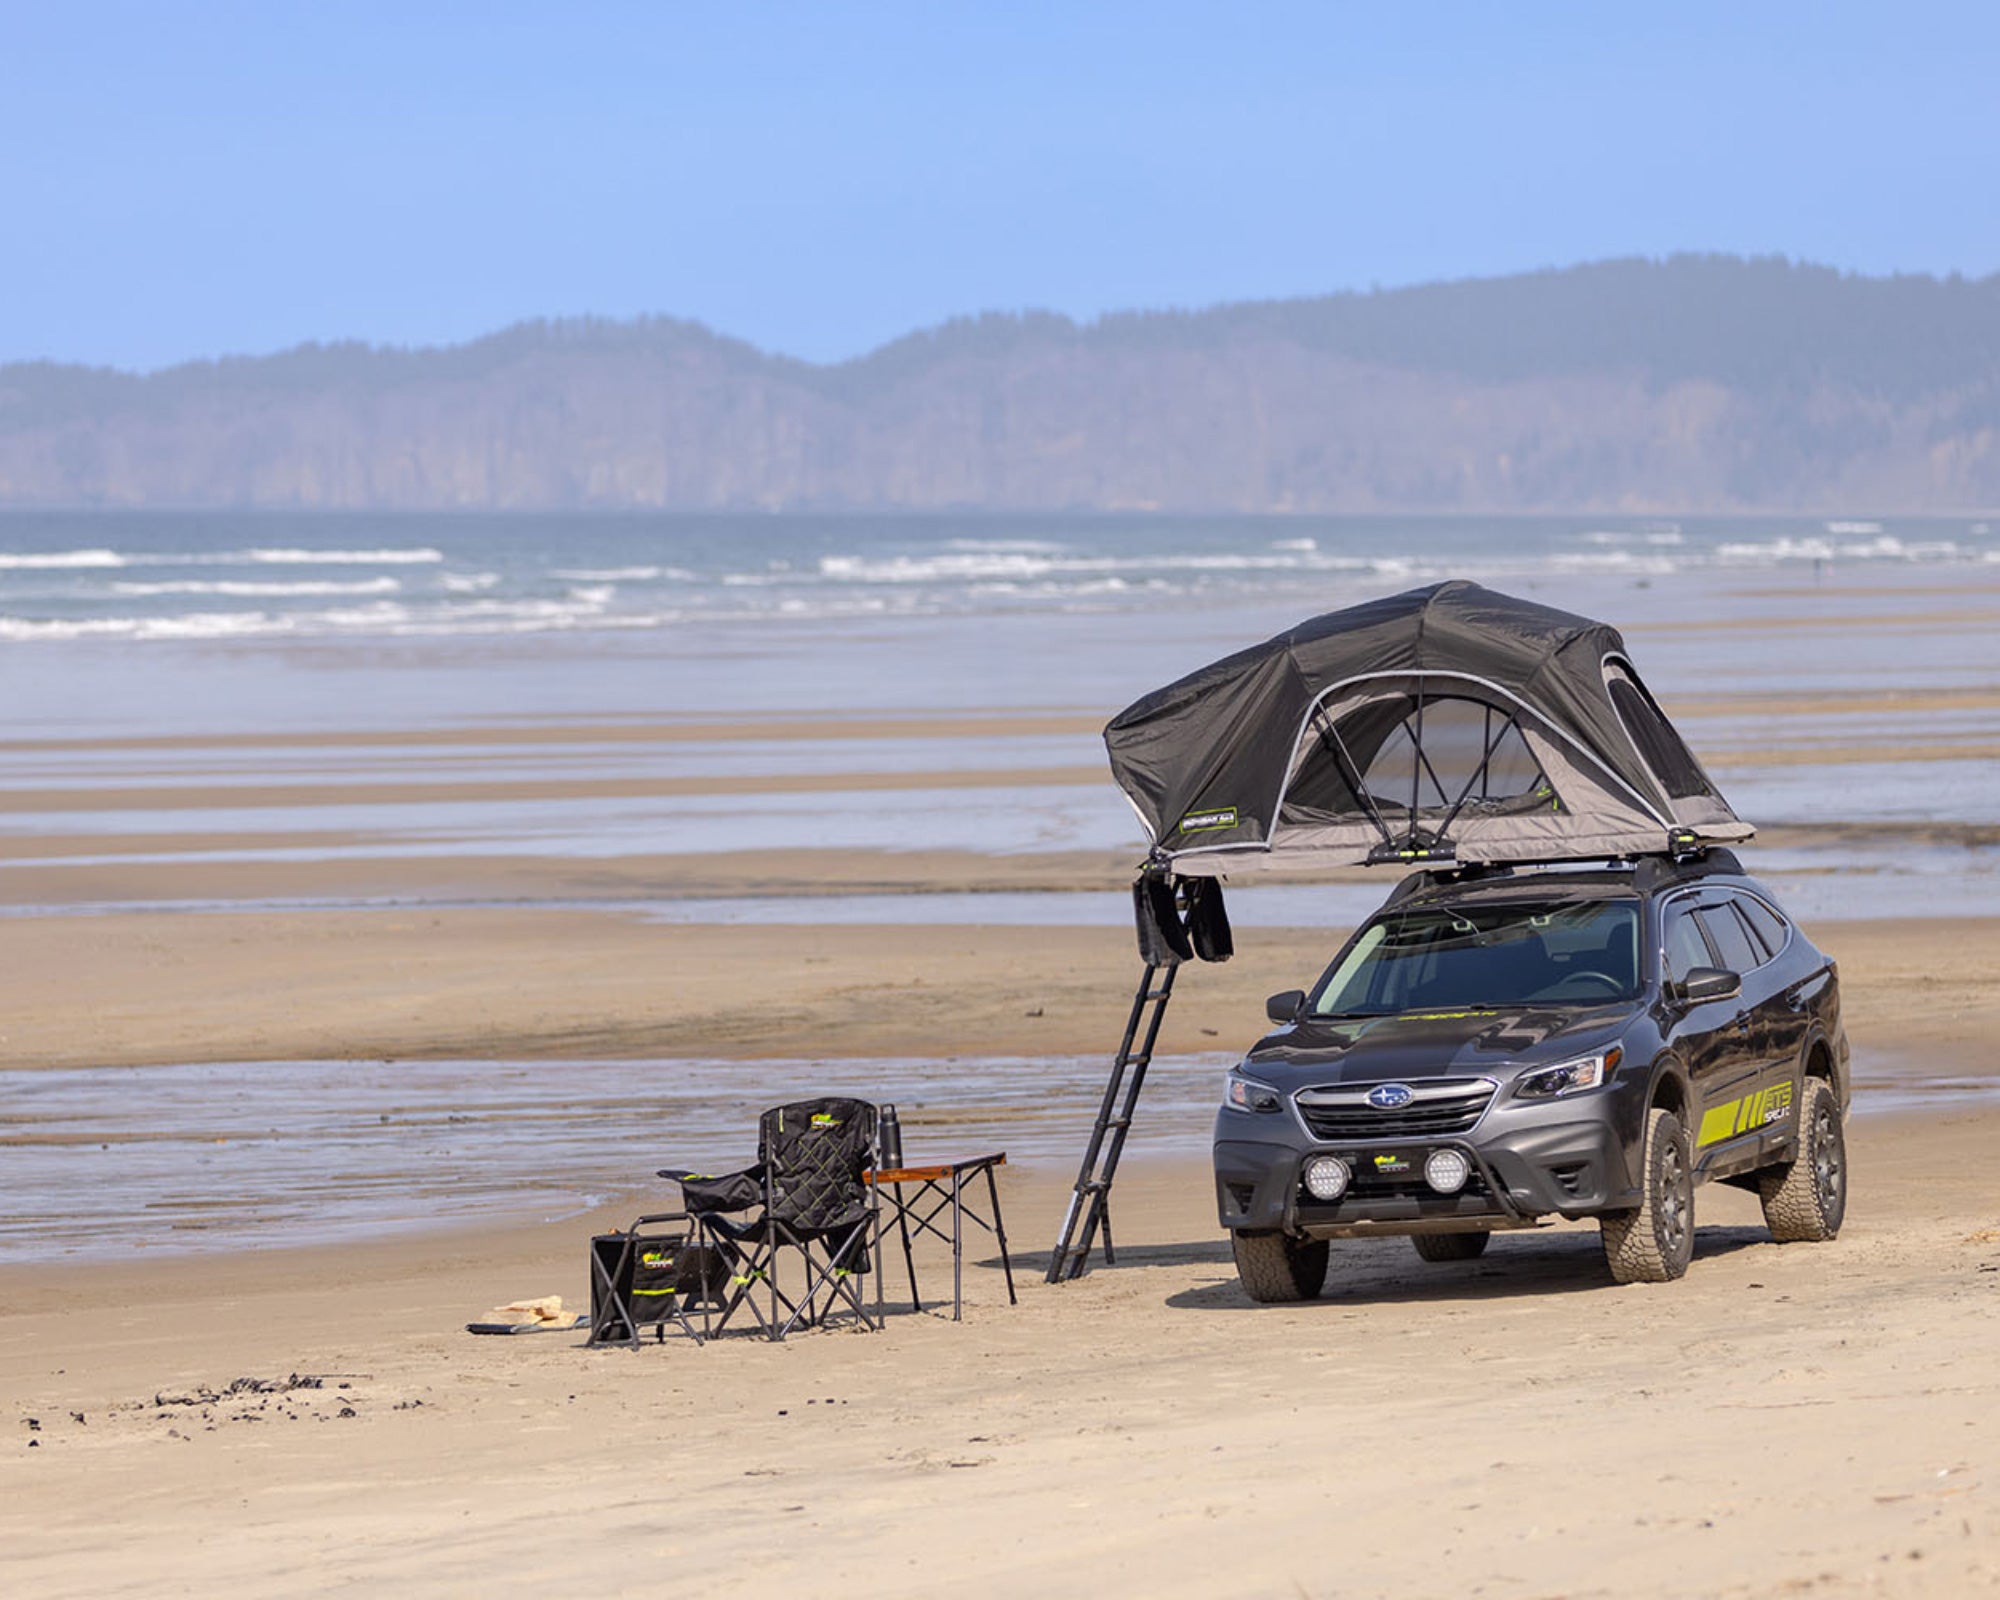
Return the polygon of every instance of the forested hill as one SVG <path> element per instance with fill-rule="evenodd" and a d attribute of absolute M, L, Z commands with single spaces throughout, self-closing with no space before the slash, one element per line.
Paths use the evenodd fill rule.
<path fill-rule="evenodd" d="M 1782 261 L 1686 256 L 1312 299 L 1115 315 L 1082 326 L 1055 314 L 984 315 L 914 334 L 847 363 L 821 366 L 772 355 L 676 320 L 529 322 L 463 346 L 409 351 L 334 344 L 137 375 L 43 363 L 0 366 L 0 505 L 370 508 L 1094 508 L 1184 511 L 1985 510 L 2000 506 L 2000 279 L 1864 278 Z"/>

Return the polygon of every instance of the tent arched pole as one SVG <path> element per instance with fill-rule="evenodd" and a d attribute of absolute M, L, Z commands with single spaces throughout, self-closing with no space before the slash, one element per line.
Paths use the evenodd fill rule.
<path fill-rule="evenodd" d="M 1357 674 L 1333 683 L 1317 694 L 1301 719 L 1271 813 L 1273 833 L 1288 789 L 1295 776 L 1301 748 L 1313 719 L 1333 695 L 1354 685 L 1374 681 L 1436 678 L 1477 685 L 1529 713 L 1553 735 L 1608 780 L 1607 786 L 1621 791 L 1663 827 L 1671 830 L 1675 825 L 1672 819 L 1662 815 L 1660 809 L 1609 768 L 1602 758 L 1575 739 L 1559 723 L 1519 696 L 1488 679 L 1471 674 L 1433 669 L 1410 670 Z"/>

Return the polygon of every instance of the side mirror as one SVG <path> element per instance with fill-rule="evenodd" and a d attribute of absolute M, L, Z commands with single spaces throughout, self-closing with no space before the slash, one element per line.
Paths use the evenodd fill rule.
<path fill-rule="evenodd" d="M 1741 979 L 1738 973 L 1714 967 L 1696 967 L 1691 969 L 1676 989 L 1677 997 L 1685 1004 L 1694 1005 L 1737 998 L 1741 992 Z"/>
<path fill-rule="evenodd" d="M 1294 989 L 1271 995 L 1266 1002 L 1267 1019 L 1276 1023 L 1289 1023 L 1295 1021 L 1304 1007 L 1307 996 L 1304 990 Z"/>

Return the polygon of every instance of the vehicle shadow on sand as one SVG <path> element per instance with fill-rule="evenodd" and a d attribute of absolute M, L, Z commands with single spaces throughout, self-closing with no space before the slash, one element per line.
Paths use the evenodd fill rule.
<path fill-rule="evenodd" d="M 1486 1254 L 1471 1263 L 1422 1263 L 1407 1240 L 1396 1238 L 1336 1242 L 1325 1288 L 1317 1299 L 1302 1305 L 1411 1304 L 1490 1301 L 1503 1298 L 1579 1293 L 1613 1288 L 1595 1232 L 1567 1229 L 1561 1233 L 1496 1235 Z M 1228 1277 L 1175 1292 L 1164 1301 L 1172 1309 L 1200 1311 L 1265 1310 L 1244 1293 L 1232 1273 Z M 1766 1229 L 1748 1226 L 1714 1226 L 1697 1229 L 1692 1273 L 1704 1263 L 1771 1241 Z M 1230 1262 L 1226 1240 L 1215 1253 L 1183 1254 L 1184 1263 Z M 1141 1262 L 1135 1250 L 1132 1264 L 1166 1264 L 1158 1261 Z M 1166 1247 L 1191 1252 L 1201 1246 Z"/>
<path fill-rule="evenodd" d="M 1132 1267 L 1153 1267 L 1199 1264 L 1231 1266 L 1233 1262 L 1228 1238 L 1210 1240 L 1116 1246 L 1116 1261 L 1110 1270 Z M 1009 1250 L 1016 1280 L 1038 1280 L 1045 1277 L 1052 1255 L 1048 1250 L 1031 1251 Z M 1101 1248 L 1093 1247 L 1086 1273 L 1106 1270 Z M 968 1256 L 968 1264 L 999 1271 L 1002 1265 L 1000 1255 L 995 1254 L 975 1262 Z"/>

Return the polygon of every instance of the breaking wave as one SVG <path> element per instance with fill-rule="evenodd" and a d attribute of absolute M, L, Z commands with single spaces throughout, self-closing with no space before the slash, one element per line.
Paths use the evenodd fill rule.
<path fill-rule="evenodd" d="M 1830 538 L 1783 536 L 1771 540 L 1719 543 L 1713 555 L 1717 564 L 1728 566 L 1757 566 L 1801 562 L 1926 563 L 1978 559 L 1978 554 L 1951 540 L 1908 541 L 1893 535 L 1883 535 L 1861 541 L 1843 541 Z M 1879 524 L 1832 524 L 1828 527 L 1879 528 Z"/>
<path fill-rule="evenodd" d="M 1514 519 L 1499 527 L 1473 518 L 1154 519 L 1052 518 L 995 529 L 977 519 L 744 519 L 739 525 L 604 522 L 582 517 L 558 526 L 440 517 L 351 528 L 333 548 L 300 543 L 297 522 L 216 519 L 208 547 L 187 522 L 86 514 L 70 519 L 44 550 L 1 530 L 0 641 L 482 635 L 601 629 L 668 630 L 690 623 L 997 615 L 1033 609 L 1060 615 L 1245 601 L 1321 609 L 1388 588 L 1462 575 L 1490 582 L 1561 583 L 1651 584 L 1685 572 L 1778 569 L 1803 563 L 1880 569 L 1953 564 L 1987 573 L 2000 563 L 1993 521 L 1934 519 Z"/>
<path fill-rule="evenodd" d="M 270 598 L 397 593 L 403 585 L 391 576 L 345 582 L 334 580 L 309 580 L 296 582 L 240 580 L 171 580 L 156 582 L 115 582 L 110 587 L 114 593 L 131 596 L 152 596 L 174 594 L 200 594 L 245 598 Z"/>
<path fill-rule="evenodd" d="M 127 559 L 113 550 L 92 548 L 57 552 L 0 552 L 0 569 L 29 570 L 45 570 L 111 568 L 127 565 Z"/>
<path fill-rule="evenodd" d="M 930 584 L 977 580 L 1044 578 L 1053 575 L 1090 575 L 1139 572 L 1232 573 L 1287 572 L 1366 573 L 1400 577 L 1427 563 L 1397 556 L 1330 556 L 1300 549 L 1274 550 L 1269 553 L 1166 553 L 1130 556 L 1051 555 L 995 551 L 878 558 L 844 554 L 821 556 L 818 565 L 819 576 L 840 583 L 893 584 Z M 742 581 L 771 581 L 744 575 Z"/>
<path fill-rule="evenodd" d="M 283 564 L 363 565 L 439 563 L 445 559 L 442 552 L 433 547 L 401 549 L 347 550 L 322 550 L 291 548 L 254 548 L 242 552 L 241 559 L 260 563 Z"/>
<path fill-rule="evenodd" d="M 442 551 L 430 547 L 369 549 L 257 548 L 205 551 L 123 551 L 96 547 L 53 552 L 0 552 L 0 569 L 47 570 L 200 565 L 230 566 L 264 564 L 291 565 L 391 565 L 440 563 L 446 559 Z"/>

